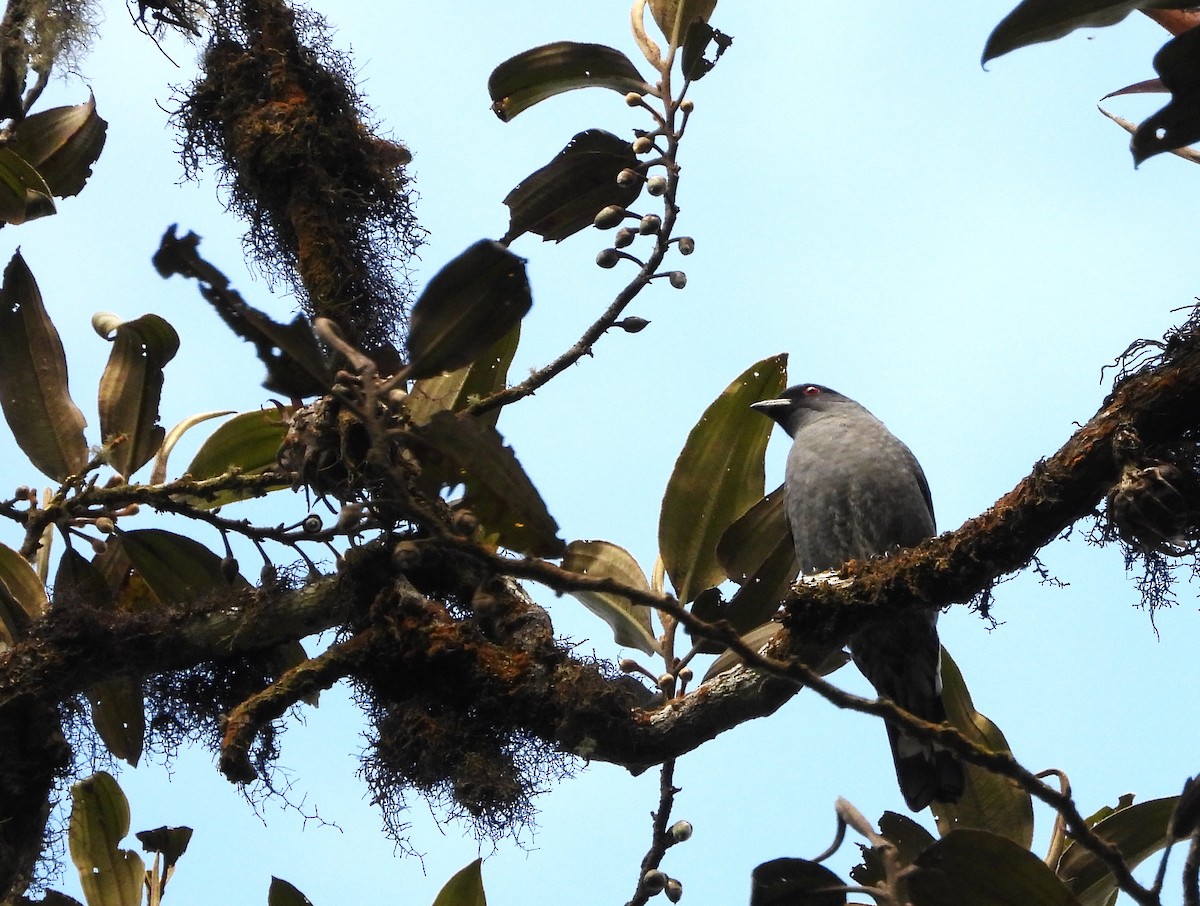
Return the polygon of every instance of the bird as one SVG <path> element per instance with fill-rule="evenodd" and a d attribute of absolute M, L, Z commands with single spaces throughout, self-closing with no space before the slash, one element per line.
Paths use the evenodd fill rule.
<path fill-rule="evenodd" d="M 785 508 L 801 573 L 809 575 L 835 569 L 852 559 L 866 559 L 918 544 L 936 532 L 929 484 L 914 454 L 862 405 L 830 388 L 816 384 L 799 384 L 785 390 L 778 398 L 753 403 L 751 408 L 771 418 L 794 439 L 786 464 L 784 488 Z M 849 644 L 853 661 L 879 694 L 921 719 L 938 724 L 946 719 L 942 690 L 936 610 L 907 609 L 893 617 L 885 617 L 856 632 Z M 962 763 L 948 750 L 916 738 L 888 722 L 887 728 L 899 787 L 909 808 L 916 813 L 934 802 L 956 803 L 963 793 L 965 778 Z"/>

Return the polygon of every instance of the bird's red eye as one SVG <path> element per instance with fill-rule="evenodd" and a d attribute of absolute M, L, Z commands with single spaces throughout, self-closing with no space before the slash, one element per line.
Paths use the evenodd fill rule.
<path fill-rule="evenodd" d="M 806 396 L 812 397 L 820 394 L 822 390 L 818 387 L 813 385 L 804 386 L 802 393 Z"/>

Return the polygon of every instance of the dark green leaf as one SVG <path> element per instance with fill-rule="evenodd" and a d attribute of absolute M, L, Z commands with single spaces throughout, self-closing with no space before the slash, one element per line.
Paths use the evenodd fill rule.
<path fill-rule="evenodd" d="M 887 810 L 879 821 L 880 834 L 897 847 L 898 857 L 902 865 L 911 865 L 923 851 L 935 842 L 935 838 L 923 827 L 910 818 Z M 864 886 L 876 886 L 886 881 L 886 871 L 879 850 L 859 843 L 864 862 L 850 870 L 850 876 L 858 884 Z"/>
<path fill-rule="evenodd" d="M 482 352 L 475 361 L 454 371 L 416 381 L 411 389 L 408 400 L 409 413 L 416 424 L 425 424 L 438 411 L 460 411 L 473 402 L 505 388 L 509 369 L 520 339 L 520 323 Z M 494 409 L 478 417 L 482 422 L 495 426 L 500 410 Z"/>
<path fill-rule="evenodd" d="M 119 850 L 118 845 L 129 832 L 129 810 L 126 798 L 115 780 L 106 772 L 100 772 L 71 785 L 72 808 L 68 835 L 70 855 L 79 872 L 81 885 L 88 903 L 94 906 L 140 906 L 145 867 L 141 857 L 131 850 Z"/>
<path fill-rule="evenodd" d="M 164 826 L 152 830 L 137 832 L 136 836 L 146 851 L 161 854 L 161 864 L 159 868 L 158 895 L 160 901 L 170 878 L 174 872 L 176 863 L 186 850 L 194 831 L 188 827 L 168 827 Z M 151 880 L 148 875 L 147 884 Z"/>
<path fill-rule="evenodd" d="M 490 76 L 488 85 L 494 111 L 501 120 L 507 122 L 524 110 L 551 96 L 574 89 L 594 86 L 610 88 L 623 94 L 634 92 L 644 94 L 653 92 L 652 87 L 645 82 L 631 61 L 621 52 L 604 45 L 564 41 L 545 45 L 521 53 L 500 64 Z"/>
<path fill-rule="evenodd" d="M 983 64 L 1017 48 L 1037 43 L 1056 40 L 1081 27 L 1101 27 L 1119 23 L 1133 10 L 1147 8 L 1187 8 L 1187 3 L 1165 3 L 1154 0 L 1024 0 L 998 24 L 989 37 L 982 58 Z"/>
<path fill-rule="evenodd" d="M 50 190 L 41 176 L 28 162 L 10 147 L 0 147 L 0 220 L 13 224 L 20 224 L 37 218 L 54 214 L 56 210 Z"/>
<path fill-rule="evenodd" d="M 1169 834 L 1173 840 L 1180 840 L 1189 836 L 1200 827 L 1200 778 L 1188 778 L 1179 797 L 1169 824 Z"/>
<path fill-rule="evenodd" d="M 682 50 L 682 72 L 688 80 L 699 80 L 712 70 L 720 58 L 732 43 L 733 39 L 718 30 L 714 29 L 703 20 L 694 20 L 687 30 Z M 704 56 L 710 45 L 715 45 L 715 52 L 711 61 Z"/>
<path fill-rule="evenodd" d="M 433 906 L 486 906 L 486 901 L 481 872 L 481 860 L 477 859 L 458 872 L 445 884 L 434 901 Z"/>
<path fill-rule="evenodd" d="M 40 173 L 52 194 L 59 197 L 73 196 L 79 193 L 90 176 L 92 166 L 98 158 L 105 143 L 107 123 L 96 112 L 94 96 L 83 104 L 54 108 L 31 115 L 20 122 L 8 147 L 15 151 Z"/>
<path fill-rule="evenodd" d="M 88 459 L 88 448 L 83 433 L 86 420 L 69 395 L 66 362 L 60 338 L 46 311 L 34 278 L 18 251 L 6 267 L 0 294 L 0 404 L 18 445 L 35 467 L 53 479 L 61 481 L 84 470 Z"/>
<path fill-rule="evenodd" d="M 415 305 L 411 315 L 408 342 L 409 363 L 408 376 L 414 379 L 428 378 L 472 364 L 487 349 L 511 331 L 530 310 L 532 300 L 523 260 L 496 242 L 482 239 L 446 265 L 431 279 Z"/>
<path fill-rule="evenodd" d="M 605 592 L 575 591 L 570 593 L 611 627 L 617 644 L 636 648 L 648 654 L 658 654 L 660 650 L 651 628 L 649 607 L 631 602 L 628 598 Z M 563 569 L 590 576 L 611 578 L 631 587 L 649 591 L 649 583 L 634 557 L 625 549 L 608 541 L 596 540 L 592 541 L 574 541 L 568 544 L 562 564 Z"/>
<path fill-rule="evenodd" d="M 1080 902 L 1041 860 L 1009 839 L 982 830 L 953 830 L 924 851 L 916 860 L 916 870 L 908 876 L 908 890 L 914 906 L 1070 906 L 1081 906 Z"/>
<path fill-rule="evenodd" d="M 165 436 L 165 429 L 158 424 L 164 366 L 178 353 L 179 335 L 166 320 L 154 314 L 147 314 L 131 321 L 122 321 L 115 315 L 102 312 L 93 316 L 92 325 L 99 335 L 113 342 L 113 347 L 99 386 L 99 413 L 102 439 L 109 448 L 109 465 L 127 479 L 158 452 Z"/>
<path fill-rule="evenodd" d="M 1034 821 L 1031 796 L 1013 781 L 968 762 L 964 767 L 966 780 L 964 792 L 957 804 L 934 803 L 932 807 L 940 832 L 946 836 L 952 829 L 972 828 L 989 831 L 1008 839 L 1027 850 L 1032 842 Z M 976 710 L 959 669 L 944 647 L 941 653 L 943 696 L 948 722 L 971 740 L 997 752 L 1011 751 L 1004 735 L 994 723 Z"/>
<path fill-rule="evenodd" d="M 312 906 L 311 901 L 293 885 L 286 881 L 272 876 L 268 896 L 268 906 Z"/>
<path fill-rule="evenodd" d="M 764 454 L 772 424 L 749 407 L 751 403 L 780 394 L 786 383 L 786 354 L 758 362 L 742 374 L 710 405 L 690 434 L 675 466 L 664 495 L 659 524 L 659 546 L 664 565 L 679 598 L 687 603 L 703 589 L 719 584 L 726 576 L 717 556 L 717 543 L 726 529 L 764 495 Z"/>
<path fill-rule="evenodd" d="M 717 0 L 649 0 L 652 15 L 663 34 L 672 45 L 677 46 L 681 45 L 690 25 L 698 19 L 707 23 L 715 8 Z"/>
<path fill-rule="evenodd" d="M 97 683 L 84 692 L 90 705 L 92 724 L 107 748 L 112 755 L 136 767 L 142 754 L 145 734 L 145 706 L 140 682 L 122 677 Z"/>
<path fill-rule="evenodd" d="M 752 871 L 751 906 L 841 906 L 846 903 L 845 882 L 830 870 L 815 862 L 797 858 L 779 858 L 759 865 Z"/>
<path fill-rule="evenodd" d="M 1139 125 L 1130 144 L 1136 165 L 1156 154 L 1181 148 L 1200 140 L 1200 73 L 1196 62 L 1200 54 L 1200 29 L 1191 29 L 1172 39 L 1156 55 L 1153 62 L 1163 84 L 1173 94 L 1170 102 Z"/>
<path fill-rule="evenodd" d="M 166 230 L 152 259 L 155 269 L 165 279 L 176 274 L 199 281 L 201 293 L 232 331 L 255 346 L 256 353 L 269 371 L 264 385 L 267 389 L 296 399 L 323 394 L 332 383 L 328 363 L 307 320 L 298 314 L 289 324 L 278 323 L 245 302 L 222 272 L 198 254 L 199 235 L 189 231 L 184 237 L 176 237 L 177 226 L 173 224 Z"/>
<path fill-rule="evenodd" d="M 634 202 L 641 192 L 643 182 L 640 178 L 625 186 L 617 184 L 617 175 L 625 169 L 638 169 L 639 163 L 630 143 L 606 131 L 592 129 L 577 134 L 551 162 L 526 178 L 507 195 L 503 203 L 510 208 L 510 226 L 502 242 L 506 245 L 525 232 L 532 232 L 548 240 L 560 241 L 593 224 L 596 214 L 610 204 L 625 208 Z"/>
<path fill-rule="evenodd" d="M 420 459 L 426 481 L 435 487 L 452 487 L 460 483 L 466 486 L 464 505 L 474 512 L 485 532 L 497 534 L 500 547 L 534 556 L 561 557 L 565 545 L 557 536 L 558 527 L 510 447 L 505 446 L 501 435 L 492 428 L 467 417 L 439 411 L 426 425 L 413 427 L 413 440 L 427 448 Z"/>
<path fill-rule="evenodd" d="M 194 539 L 159 529 L 141 529 L 132 531 L 119 531 L 116 537 L 138 573 L 161 603 L 169 605 L 194 602 L 210 592 L 229 589 L 231 585 L 224 577 L 221 567 L 222 558 Z M 236 588 L 248 588 L 248 582 L 238 574 L 232 584 Z"/>
<path fill-rule="evenodd" d="M 1165 847 L 1169 841 L 1168 824 L 1179 797 L 1170 797 L 1144 802 L 1117 810 L 1094 825 L 1095 833 L 1118 848 L 1127 865 L 1132 869 L 1149 856 Z M 1065 850 L 1056 868 L 1056 873 L 1076 895 L 1083 906 L 1103 906 L 1118 888 L 1106 866 L 1093 854 L 1072 840 Z"/>

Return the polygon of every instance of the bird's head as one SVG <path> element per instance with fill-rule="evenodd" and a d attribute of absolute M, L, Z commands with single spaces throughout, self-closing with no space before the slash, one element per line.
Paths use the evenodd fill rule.
<path fill-rule="evenodd" d="M 798 384 L 787 389 L 777 398 L 764 400 L 751 404 L 751 408 L 763 413 L 780 425 L 793 436 L 799 428 L 817 414 L 835 412 L 846 407 L 861 408 L 853 400 L 827 387 L 816 384 Z"/>

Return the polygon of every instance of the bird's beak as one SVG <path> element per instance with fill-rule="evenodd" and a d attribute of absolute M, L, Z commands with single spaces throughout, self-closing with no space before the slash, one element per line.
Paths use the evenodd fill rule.
<path fill-rule="evenodd" d="M 776 414 L 792 406 L 792 401 L 787 399 L 778 398 L 759 401 L 751 404 L 749 408 L 756 410 L 770 417 L 774 418 Z"/>

